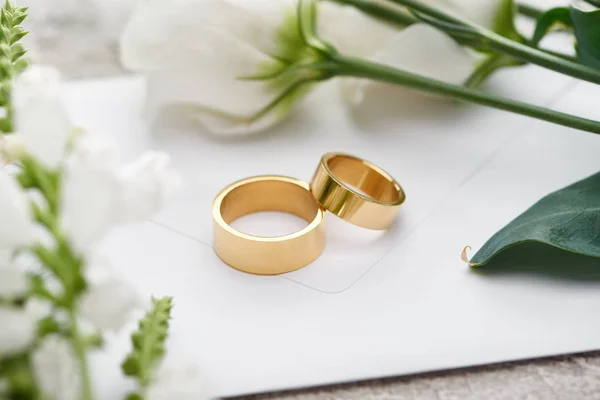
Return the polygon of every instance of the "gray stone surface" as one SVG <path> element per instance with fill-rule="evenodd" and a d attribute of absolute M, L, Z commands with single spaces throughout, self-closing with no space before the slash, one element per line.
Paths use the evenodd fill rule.
<path fill-rule="evenodd" d="M 334 386 L 283 393 L 278 393 L 241 397 L 237 400 L 464 400 L 561 400 L 600 399 L 600 353 L 590 353 L 583 355 L 560 357 L 534 361 L 514 363 L 421 375 Z"/>
<path fill-rule="evenodd" d="M 600 353 L 589 354 L 485 367 L 344 385 L 286 393 L 281 393 L 243 397 L 248 400 L 355 400 L 473 400 L 477 399 L 498 400 L 512 399 L 535 400 L 563 400 L 600 399 Z M 118 36 L 134 0 L 23 0 L 22 3 L 30 6 L 30 17 L 26 25 L 32 32 L 26 41 L 32 49 L 31 55 L 35 61 L 57 66 L 67 78 L 90 78 L 116 75 L 124 73 L 118 62 Z"/>

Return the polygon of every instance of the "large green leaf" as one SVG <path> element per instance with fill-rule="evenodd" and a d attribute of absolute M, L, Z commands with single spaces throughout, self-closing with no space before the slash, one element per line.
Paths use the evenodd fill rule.
<path fill-rule="evenodd" d="M 594 175 L 549 195 L 538 202 L 494 235 L 473 257 L 470 261 L 470 265 L 475 267 L 487 264 L 497 255 L 505 250 L 514 246 L 529 242 L 543 243 L 569 252 L 596 257 L 600 257 L 600 172 Z"/>
<path fill-rule="evenodd" d="M 590 11 L 584 11 L 575 7 L 571 7 L 570 12 L 573 25 L 575 30 L 575 34 L 577 41 L 577 51 L 580 62 L 591 67 L 600 69 L 600 10 Z"/>
<path fill-rule="evenodd" d="M 560 27 L 572 27 L 572 22 L 569 8 L 565 7 L 559 7 L 548 10 L 538 18 L 535 31 L 531 41 L 531 45 L 537 46 L 548 33 Z"/>

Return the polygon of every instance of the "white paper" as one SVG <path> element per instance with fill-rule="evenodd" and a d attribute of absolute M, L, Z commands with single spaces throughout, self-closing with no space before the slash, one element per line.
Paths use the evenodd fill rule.
<path fill-rule="evenodd" d="M 215 393 L 222 396 L 317 385 L 535 357 L 600 348 L 600 282 L 596 279 L 564 279 L 537 273 L 478 274 L 471 271 L 459 258 L 464 245 L 481 246 L 492 234 L 548 192 L 600 170 L 600 137 L 486 108 L 422 99 L 388 108 L 372 105 L 379 115 L 351 114 L 339 100 L 336 81 L 322 86 L 290 120 L 268 133 L 239 140 L 217 139 L 198 128 L 164 121 L 149 127 L 142 117 L 144 83 L 138 77 L 70 84 L 65 95 L 74 118 L 92 130 L 115 138 L 122 144 L 125 161 L 149 148 L 168 151 L 185 179 L 184 188 L 166 210 L 150 222 L 127 229 L 111 238 L 105 246 L 117 266 L 146 294 L 176 296 L 170 349 L 199 365 L 212 380 Z M 211 202 L 218 191 L 237 179 L 260 174 L 281 174 L 309 180 L 323 152 L 345 151 L 375 162 L 397 178 L 408 194 L 395 227 L 383 234 L 358 229 L 328 214 L 328 245 L 322 257 L 307 268 L 280 277 L 257 277 L 226 267 L 212 252 Z M 599 119 L 597 105 L 600 89 L 533 67 L 499 73 L 485 90 Z M 128 387 L 115 369 L 128 345 L 126 334 L 113 339 L 108 353 L 96 356 L 96 372 L 104 383 L 101 388 L 103 398 L 114 399 Z"/>

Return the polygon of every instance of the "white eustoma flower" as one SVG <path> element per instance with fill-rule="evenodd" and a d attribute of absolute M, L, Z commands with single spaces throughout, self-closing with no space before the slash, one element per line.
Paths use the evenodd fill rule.
<path fill-rule="evenodd" d="M 32 359 L 33 372 L 40 389 L 45 398 L 57 400 L 78 400 L 80 392 L 80 381 L 77 361 L 73 353 L 72 347 L 69 341 L 62 337 L 57 335 L 51 335 L 46 337 L 39 347 L 33 352 Z"/>
<path fill-rule="evenodd" d="M 58 166 L 63 161 L 70 126 L 65 107 L 60 98 L 60 76 L 57 70 L 51 67 L 32 65 L 18 76 L 14 84 L 12 101 L 14 106 L 14 117 L 15 127 L 20 136 L 24 150 L 31 156 L 41 162 L 44 166 L 53 168 Z"/>
<path fill-rule="evenodd" d="M 323 36 L 343 53 L 362 58 L 437 80 L 459 85 L 467 80 L 481 60 L 481 56 L 460 46 L 451 38 L 443 32 L 428 25 L 418 23 L 402 29 L 380 22 L 349 6 L 340 6 L 325 1 L 320 7 L 319 29 Z M 500 0 L 426 0 L 425 3 L 489 29 L 497 31 L 506 28 L 506 18 L 510 15 L 506 12 L 507 2 Z M 342 83 L 342 89 L 346 100 L 352 105 L 359 105 L 369 97 L 378 97 L 382 93 L 379 89 L 390 86 L 372 80 L 344 79 Z M 401 95 L 415 92 L 397 91 Z"/>
<path fill-rule="evenodd" d="M 179 185 L 179 176 L 168 168 L 169 158 L 166 154 L 158 152 L 147 153 L 128 166 L 119 167 L 116 148 L 113 144 L 91 137 L 83 137 L 76 143 L 72 159 L 68 164 L 65 174 L 63 188 L 61 195 L 61 225 L 77 249 L 84 252 L 100 241 L 110 229 L 120 223 L 140 221 L 147 219 L 160 210 Z"/>
<path fill-rule="evenodd" d="M 130 321 L 135 312 L 143 308 L 144 304 L 137 291 L 119 275 L 117 271 L 112 268 L 108 260 L 95 254 L 86 266 L 85 275 L 89 286 L 87 291 L 83 296 L 80 303 L 80 316 L 100 331 L 109 331 L 118 332 Z"/>
<path fill-rule="evenodd" d="M 181 400 L 208 400 L 214 398 L 209 392 L 204 378 L 197 367 L 183 363 L 167 362 L 161 363 L 155 374 L 154 380 L 148 388 L 144 398 L 147 400 L 170 400 L 174 399 Z"/>
<path fill-rule="evenodd" d="M 282 74 L 278 78 L 261 81 L 244 80 L 240 78 L 281 73 L 292 64 L 302 60 L 311 60 L 317 55 L 306 47 L 300 38 L 296 23 L 296 0 L 172 0 L 167 6 L 161 1 L 142 1 L 127 26 L 121 41 L 122 63 L 129 69 L 146 73 L 148 85 L 148 112 L 151 116 L 159 109 L 174 108 L 199 122 L 212 132 L 224 134 L 244 134 L 266 129 L 282 119 L 297 99 L 306 91 L 304 87 L 296 87 L 296 83 L 303 78 L 296 73 Z"/>
<path fill-rule="evenodd" d="M 0 174 L 0 251 L 11 251 L 18 247 L 24 246 L 31 243 L 35 239 L 37 230 L 33 217 L 32 209 L 27 195 L 21 188 L 12 176 L 8 175 L 3 169 Z"/>
<path fill-rule="evenodd" d="M 14 355 L 23 352 L 32 344 L 36 337 L 37 325 L 37 320 L 32 316 L 21 309 L 10 306 L 0 306 L 0 358 Z"/>

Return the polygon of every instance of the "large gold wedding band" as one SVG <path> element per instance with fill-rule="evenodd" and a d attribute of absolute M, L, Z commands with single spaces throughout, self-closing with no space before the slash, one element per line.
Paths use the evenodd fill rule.
<path fill-rule="evenodd" d="M 311 190 L 318 202 L 327 210 L 347 221 L 361 227 L 377 230 L 387 229 L 393 224 L 399 208 L 405 200 L 406 196 L 400 185 L 387 173 L 372 163 L 350 155 L 339 153 L 328 153 L 323 156 L 310 184 Z"/>
<path fill-rule="evenodd" d="M 213 204 L 214 234 L 214 249 L 219 258 L 232 267 L 245 272 L 262 275 L 274 275 L 293 271 L 306 266 L 318 258 L 324 250 L 325 242 L 324 212 L 311 193 L 307 183 L 293 178 L 278 176 L 261 176 L 242 180 L 232 184 L 218 194 Z M 307 227 L 290 235 L 275 237 L 262 237 L 249 235 L 233 229 L 229 224 L 242 216 L 261 211 L 279 211 L 294 214 L 310 223 Z"/>

